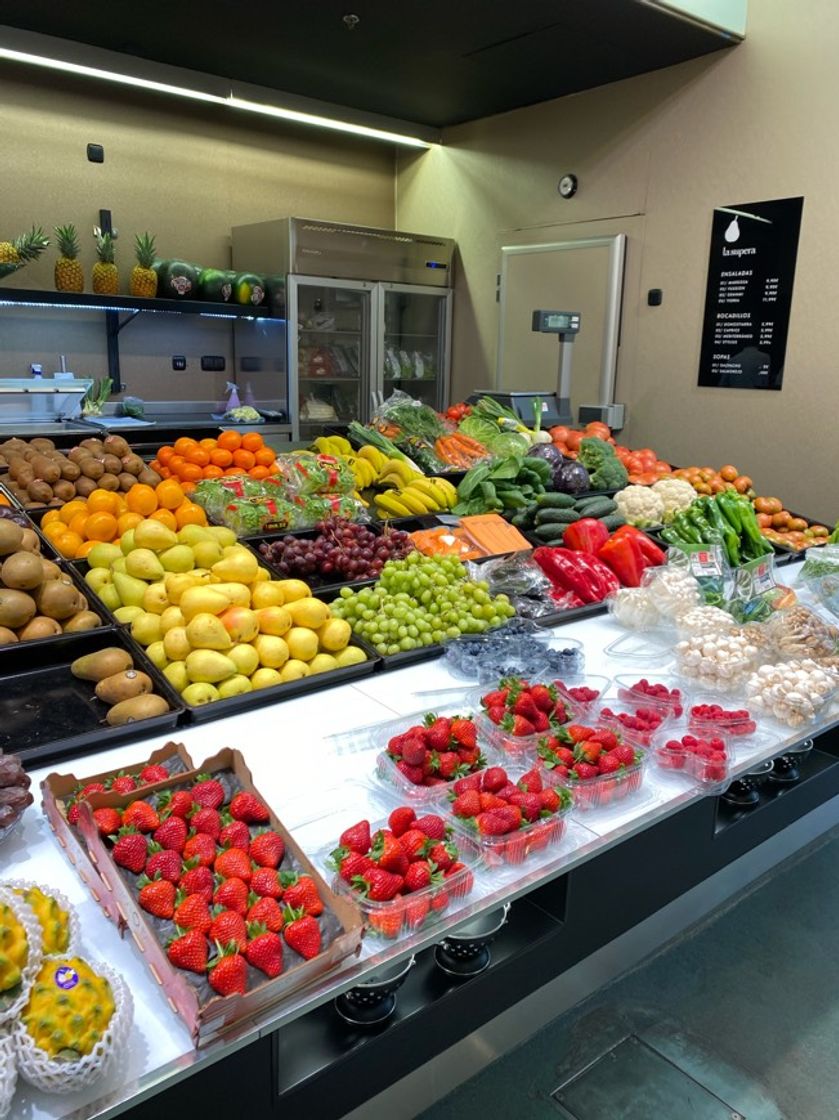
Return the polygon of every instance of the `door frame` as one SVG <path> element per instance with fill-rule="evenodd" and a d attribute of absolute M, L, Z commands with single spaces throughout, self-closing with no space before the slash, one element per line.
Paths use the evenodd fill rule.
<path fill-rule="evenodd" d="M 508 280 L 508 263 L 512 257 L 520 254 L 605 247 L 609 248 L 609 266 L 607 286 L 607 313 L 603 328 L 603 353 L 600 380 L 600 404 L 609 404 L 614 402 L 622 310 L 622 303 L 627 236 L 624 232 L 612 235 L 546 243 L 506 245 L 501 247 L 501 262 L 499 286 L 499 306 L 498 344 L 495 377 L 495 388 L 500 390 L 504 349 L 505 296 Z"/>

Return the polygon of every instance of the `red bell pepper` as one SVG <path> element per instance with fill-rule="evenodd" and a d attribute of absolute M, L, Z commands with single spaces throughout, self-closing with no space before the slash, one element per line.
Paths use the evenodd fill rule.
<path fill-rule="evenodd" d="M 613 539 L 628 537 L 635 539 L 638 543 L 647 566 L 659 566 L 665 563 L 666 559 L 665 554 L 646 533 L 632 525 L 624 525 L 612 534 Z M 567 530 L 563 538 L 567 540 Z"/>
<path fill-rule="evenodd" d="M 614 535 L 598 550 L 597 557 L 611 569 L 625 587 L 640 587 L 642 573 L 647 566 L 639 543 L 633 535 L 618 536 Z"/>
<path fill-rule="evenodd" d="M 601 546 L 609 539 L 609 531 L 601 520 L 593 518 L 583 518 L 568 525 L 565 530 L 562 539 L 565 547 L 592 555 L 596 555 Z"/>
<path fill-rule="evenodd" d="M 618 590 L 620 585 L 608 568 L 594 557 L 567 549 L 544 546 L 536 549 L 533 554 L 533 558 L 550 580 L 557 591 L 574 593 L 584 604 L 601 602 L 609 592 Z"/>

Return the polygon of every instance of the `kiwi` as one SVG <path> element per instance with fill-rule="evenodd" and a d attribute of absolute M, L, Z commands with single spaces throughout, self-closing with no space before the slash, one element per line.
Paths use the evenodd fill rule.
<path fill-rule="evenodd" d="M 103 464 L 98 460 L 90 456 L 83 461 L 80 465 L 81 474 L 90 479 L 99 480 L 105 472 Z"/>
<path fill-rule="evenodd" d="M 137 477 L 137 482 L 154 487 L 158 485 L 162 480 L 161 476 L 149 468 L 144 468 Z"/>
<path fill-rule="evenodd" d="M 79 447 L 89 450 L 93 454 L 104 454 L 104 445 L 102 440 L 91 437 L 80 441 Z"/>
<path fill-rule="evenodd" d="M 63 631 L 67 633 L 87 631 L 100 627 L 103 621 L 93 612 L 87 609 L 82 609 L 65 622 L 63 626 Z"/>
<path fill-rule="evenodd" d="M 119 490 L 119 480 L 116 474 L 108 472 L 104 472 L 98 480 L 98 488 L 114 492 Z"/>
<path fill-rule="evenodd" d="M 90 457 L 90 453 L 87 449 L 79 447 L 73 447 L 66 455 L 67 459 L 75 464 L 79 464 L 86 458 Z"/>
<path fill-rule="evenodd" d="M 0 570 L 0 579 L 7 588 L 22 590 L 31 590 L 39 586 L 43 581 L 43 571 L 41 558 L 32 552 L 20 551 L 12 554 L 5 559 Z"/>
<path fill-rule="evenodd" d="M 24 641 L 41 639 L 55 636 L 62 633 L 62 627 L 56 620 L 37 614 L 29 623 L 18 631 L 19 640 Z"/>
<path fill-rule="evenodd" d="M 54 442 L 46 437 L 36 437 L 29 441 L 32 448 L 42 452 L 51 451 L 55 451 L 56 449 Z"/>
<path fill-rule="evenodd" d="M 42 582 L 46 581 L 55 580 L 61 578 L 63 574 L 58 565 L 52 561 L 41 557 L 42 575 Z"/>
<path fill-rule="evenodd" d="M 51 486 L 45 481 L 34 479 L 27 485 L 27 492 L 31 501 L 46 504 L 50 502 L 54 497 L 54 493 Z"/>
<path fill-rule="evenodd" d="M 133 667 L 133 660 L 129 652 L 121 647 L 107 647 L 92 653 L 85 655 L 73 661 L 70 667 L 71 672 L 75 677 L 86 680 L 99 681 Z"/>
<path fill-rule="evenodd" d="M 130 447 L 128 443 L 122 436 L 110 434 L 103 440 L 103 445 L 107 453 L 122 458 L 130 453 Z"/>
<path fill-rule="evenodd" d="M 34 472 L 32 468 L 29 464 L 25 464 L 18 473 L 16 484 L 18 487 L 25 491 L 30 483 L 36 481 Z"/>
<path fill-rule="evenodd" d="M 112 705 L 152 691 L 154 682 L 144 673 L 132 668 L 112 675 L 99 681 L 96 686 L 96 696 L 105 703 Z"/>
<path fill-rule="evenodd" d="M 43 583 L 34 596 L 38 608 L 41 614 L 60 621 L 68 618 L 83 609 L 78 592 L 74 585 L 65 583 L 60 579 Z"/>
<path fill-rule="evenodd" d="M 145 464 L 142 458 L 134 453 L 125 455 L 122 459 L 122 470 L 136 477 L 145 468 Z"/>
<path fill-rule="evenodd" d="M 16 454 L 11 457 L 9 463 L 9 478 L 13 481 L 17 481 L 20 470 L 27 465 L 26 460 L 21 456 Z"/>
<path fill-rule="evenodd" d="M 75 483 L 76 494 L 81 497 L 88 497 L 96 488 L 96 482 L 91 478 L 89 478 L 81 475 Z"/>
<path fill-rule="evenodd" d="M 77 463 L 65 458 L 60 465 L 60 470 L 62 479 L 72 482 L 76 481 L 80 475 L 81 471 Z"/>
<path fill-rule="evenodd" d="M 102 462 L 106 472 L 118 475 L 122 468 L 121 459 L 113 454 L 106 453 L 102 458 Z"/>
<path fill-rule="evenodd" d="M 24 536 L 24 531 L 22 527 L 14 522 L 6 518 L 0 519 L 0 555 L 8 555 L 21 549 Z"/>
<path fill-rule="evenodd" d="M 118 476 L 119 485 L 122 492 L 127 492 L 137 481 L 136 477 L 133 474 L 123 471 Z"/>
<path fill-rule="evenodd" d="M 106 721 L 111 726 L 121 726 L 128 723 L 151 718 L 161 715 L 169 711 L 169 706 L 165 699 L 155 694 L 143 694 L 124 700 L 112 707 L 107 714 Z"/>
<path fill-rule="evenodd" d="M 19 640 L 17 634 L 12 630 L 4 626 L 0 628 L 0 646 L 15 643 Z"/>
<path fill-rule="evenodd" d="M 61 479 L 52 485 L 54 497 L 58 499 L 63 503 L 70 502 L 75 496 L 75 486 L 73 482 Z"/>
<path fill-rule="evenodd" d="M 16 630 L 20 627 L 24 626 L 36 615 L 36 604 L 33 598 L 23 591 L 8 589 L 0 589 L 0 627 L 6 627 Z"/>
<path fill-rule="evenodd" d="M 41 542 L 36 532 L 32 529 L 23 529 L 23 536 L 20 548 L 26 551 L 40 554 Z"/>
<path fill-rule="evenodd" d="M 51 484 L 60 478 L 60 469 L 56 463 L 42 455 L 38 454 L 31 459 L 31 464 L 36 478 L 40 479 Z"/>

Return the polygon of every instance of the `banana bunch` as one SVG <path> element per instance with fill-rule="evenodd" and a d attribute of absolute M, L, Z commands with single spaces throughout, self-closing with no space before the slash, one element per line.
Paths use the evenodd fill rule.
<path fill-rule="evenodd" d="M 376 494 L 374 500 L 377 512 L 381 518 L 404 517 L 439 512 L 451 509 L 457 501 L 457 490 L 447 479 L 420 476 L 413 478 L 400 487 Z"/>
<path fill-rule="evenodd" d="M 334 457 L 348 457 L 353 455 L 353 450 L 352 446 L 346 438 L 337 436 L 321 436 L 314 440 L 312 446 L 318 453 L 323 454 L 330 455 Z"/>

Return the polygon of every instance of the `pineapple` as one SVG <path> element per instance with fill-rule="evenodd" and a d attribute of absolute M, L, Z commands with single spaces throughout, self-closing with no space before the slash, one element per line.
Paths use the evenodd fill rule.
<path fill-rule="evenodd" d="M 130 292 L 131 296 L 151 298 L 155 297 L 157 292 L 157 276 L 152 267 L 155 257 L 155 239 L 148 233 L 135 236 L 135 251 L 138 264 L 132 268 L 130 280 Z"/>
<path fill-rule="evenodd" d="M 97 975 L 85 960 L 74 958 L 44 961 L 34 984 L 28 1002 L 21 1015 L 21 1021 L 35 1044 L 53 1058 L 89 1055 L 103 1036 L 115 1011 L 113 993 L 107 980 Z"/>
<path fill-rule="evenodd" d="M 22 982 L 22 973 L 28 959 L 28 942 L 25 930 L 8 904 L 0 902 L 0 993 L 7 992 L 17 987 Z"/>
<path fill-rule="evenodd" d="M 42 227 L 33 227 L 30 232 L 22 235 L 12 241 L 0 241 L 0 275 L 5 275 L 16 270 L 29 261 L 36 259 L 49 246 L 49 240 L 45 235 Z"/>
<path fill-rule="evenodd" d="M 66 292 L 84 292 L 84 275 L 82 267 L 78 259 L 79 245 L 76 227 L 72 224 L 55 227 L 55 234 L 60 255 L 55 265 L 54 276 L 56 290 Z"/>
<path fill-rule="evenodd" d="M 60 907 L 55 899 L 46 894 L 38 887 L 16 888 L 14 893 L 21 896 L 33 911 L 41 927 L 43 937 L 42 941 L 44 954 L 49 955 L 66 952 L 69 944 L 70 931 L 68 914 Z"/>
<path fill-rule="evenodd" d="M 114 262 L 114 243 L 116 239 L 116 233 L 103 233 L 98 227 L 94 227 L 94 234 L 98 259 L 92 270 L 92 286 L 95 294 L 116 295 L 119 289 L 119 277 L 117 268 Z"/>

